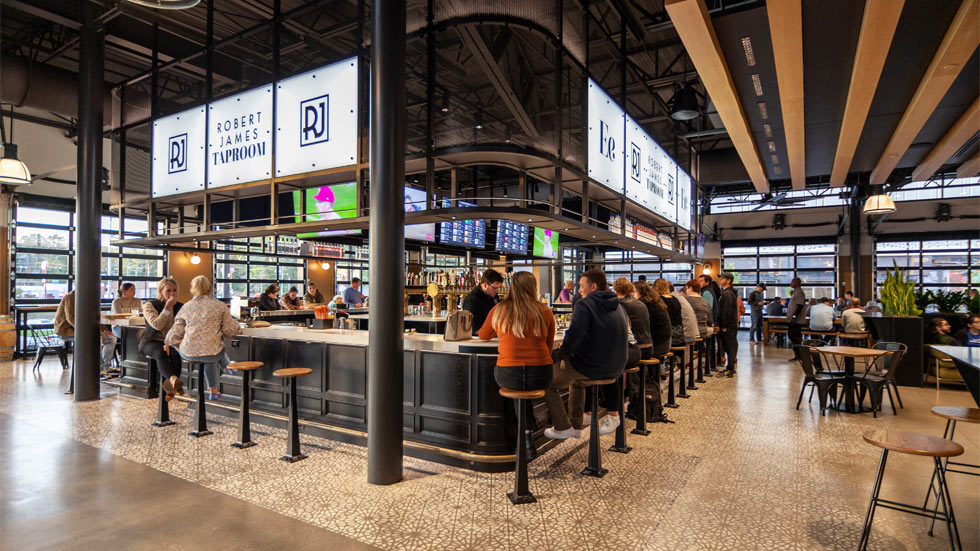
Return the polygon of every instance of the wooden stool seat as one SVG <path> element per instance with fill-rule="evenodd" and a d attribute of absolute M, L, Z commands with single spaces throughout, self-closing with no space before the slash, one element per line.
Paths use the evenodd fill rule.
<path fill-rule="evenodd" d="M 877 429 L 863 433 L 863 439 L 868 443 L 887 450 L 916 455 L 934 457 L 951 457 L 961 455 L 965 449 L 958 443 L 936 436 L 891 429 Z"/>
<path fill-rule="evenodd" d="M 246 371 L 259 369 L 263 367 L 265 363 L 257 361 L 238 361 L 234 362 L 230 362 L 227 367 L 229 370 L 242 371 Z"/>
<path fill-rule="evenodd" d="M 699 337 L 695 339 L 695 342 L 703 342 L 704 340 L 703 338 Z"/>
<path fill-rule="evenodd" d="M 980 424 L 980 409 L 976 408 L 949 406 L 936 406 L 931 409 L 931 413 L 942 418 L 969 423 Z"/>
<path fill-rule="evenodd" d="M 634 366 L 632 367 L 624 369 L 624 373 L 634 373 L 639 372 L 639 368 L 638 366 Z"/>
<path fill-rule="evenodd" d="M 682 346 L 674 347 L 676 346 L 671 346 L 670 349 L 672 351 L 686 351 L 687 349 L 687 347 L 686 346 Z"/>
<path fill-rule="evenodd" d="M 545 397 L 545 390 L 517 390 L 506 388 L 500 388 L 499 393 L 502 397 L 520 400 L 531 399 L 537 399 Z"/>
<path fill-rule="evenodd" d="M 673 354 L 672 352 L 668 352 L 663 355 L 663 356 L 665 359 L 673 356 Z"/>
<path fill-rule="evenodd" d="M 659 364 L 659 360 L 655 358 L 651 358 L 651 359 L 640 360 L 640 364 L 647 365 L 657 365 Z"/>
<path fill-rule="evenodd" d="M 611 384 L 615 383 L 617 379 L 598 379 L 594 380 L 588 379 L 584 379 L 573 382 L 575 384 L 582 387 L 591 386 L 597 386 Z"/>
<path fill-rule="evenodd" d="M 273 371 L 273 376 L 280 377 L 289 378 L 307 375 L 312 373 L 312 369 L 308 368 L 284 368 Z"/>

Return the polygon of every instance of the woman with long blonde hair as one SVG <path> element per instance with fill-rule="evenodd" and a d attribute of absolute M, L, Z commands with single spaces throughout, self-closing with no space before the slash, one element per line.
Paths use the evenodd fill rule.
<path fill-rule="evenodd" d="M 537 300 L 538 286 L 533 273 L 519 272 L 513 276 L 507 297 L 492 308 L 478 334 L 481 341 L 499 337 L 498 356 L 494 374 L 499 387 L 517 390 L 536 390 L 547 389 L 552 380 L 552 352 L 555 335 L 555 320 L 549 307 Z"/>

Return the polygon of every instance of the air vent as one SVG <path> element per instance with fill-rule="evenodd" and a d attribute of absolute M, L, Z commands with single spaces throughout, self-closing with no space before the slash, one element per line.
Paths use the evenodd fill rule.
<path fill-rule="evenodd" d="M 765 135 L 768 139 L 772 137 L 772 132 L 770 124 L 764 124 L 763 127 Z"/>
<path fill-rule="evenodd" d="M 768 148 L 770 152 L 774 152 L 776 151 L 776 147 L 774 142 L 773 141 L 769 141 L 768 144 Z"/>
<path fill-rule="evenodd" d="M 751 77 L 755 93 L 758 96 L 762 96 L 763 92 L 760 78 L 758 74 L 752 74 Z"/>
<path fill-rule="evenodd" d="M 761 118 L 764 120 L 768 119 L 767 107 L 765 102 L 759 102 L 758 105 L 759 110 Z"/>
<path fill-rule="evenodd" d="M 754 56 L 754 52 L 752 44 L 750 37 L 741 37 L 741 41 L 747 63 L 751 67 L 756 65 L 756 61 Z"/>

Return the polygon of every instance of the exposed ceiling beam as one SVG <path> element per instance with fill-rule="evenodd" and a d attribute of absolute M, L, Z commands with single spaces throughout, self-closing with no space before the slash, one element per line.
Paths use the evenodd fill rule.
<path fill-rule="evenodd" d="M 743 110 L 720 45 L 703 0 L 667 0 L 665 7 L 697 71 L 708 94 L 711 98 L 726 129 L 756 190 L 761 193 L 769 192 L 769 183 L 754 138 Z"/>
<path fill-rule="evenodd" d="M 966 178 L 978 175 L 980 172 L 980 152 L 978 152 L 969 159 L 961 164 L 958 168 L 956 174 L 957 178 Z"/>
<path fill-rule="evenodd" d="M 831 187 L 841 187 L 846 180 L 881 74 L 904 4 L 903 0 L 867 0 L 865 7 L 850 80 L 843 118 L 841 124 L 830 182 Z"/>
<path fill-rule="evenodd" d="M 913 96 L 871 175 L 870 182 L 872 186 L 885 184 L 891 173 L 950 87 L 980 43 L 980 0 L 963 0 L 943 39 Z M 969 69 L 976 70 L 976 66 Z"/>
<path fill-rule="evenodd" d="M 31 3 L 25 2 L 18 0 L 3 0 L 2 5 L 9 7 L 28 14 L 48 20 L 71 29 L 76 30 L 80 29 L 82 25 L 77 21 L 71 19 L 54 13 L 37 6 L 31 5 Z"/>
<path fill-rule="evenodd" d="M 944 136 L 915 169 L 912 174 L 911 181 L 926 181 L 971 138 L 980 130 L 980 98 L 978 98 L 963 114 Z"/>
<path fill-rule="evenodd" d="M 802 0 L 787 0 L 779 2 L 769 2 L 767 8 L 778 87 L 778 94 L 781 107 L 787 154 L 793 190 L 804 190 L 806 175 L 805 167 L 803 51 L 802 28 Z"/>

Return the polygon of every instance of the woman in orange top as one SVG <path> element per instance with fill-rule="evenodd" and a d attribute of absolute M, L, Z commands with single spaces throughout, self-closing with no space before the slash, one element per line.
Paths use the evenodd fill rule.
<path fill-rule="evenodd" d="M 553 314 L 548 306 L 536 300 L 538 289 L 536 280 L 530 272 L 518 272 L 513 276 L 508 296 L 490 310 L 487 319 L 477 334 L 482 341 L 499 336 L 498 357 L 494 373 L 495 379 L 500 387 L 518 390 L 546 390 L 551 383 L 553 366 L 552 353 L 556 329 Z"/>

